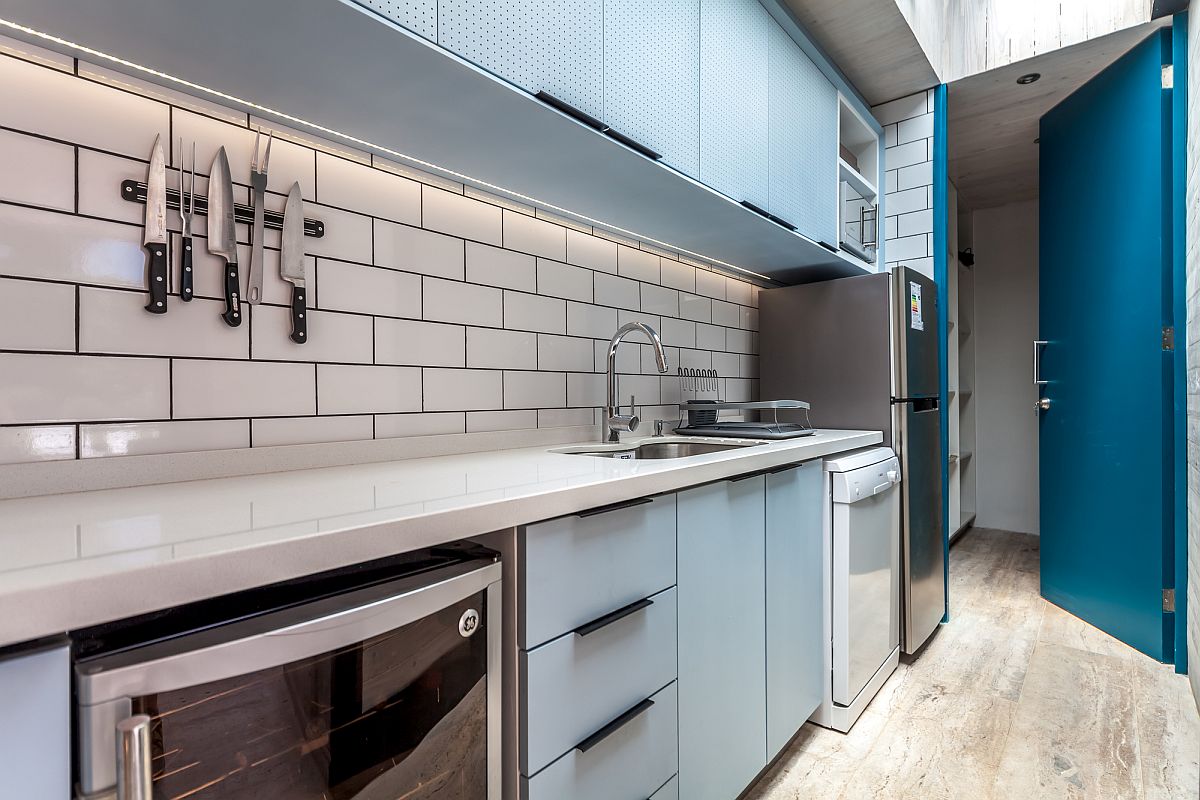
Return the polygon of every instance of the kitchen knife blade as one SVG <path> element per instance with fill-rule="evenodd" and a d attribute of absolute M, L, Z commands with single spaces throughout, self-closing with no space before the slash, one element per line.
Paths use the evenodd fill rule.
<path fill-rule="evenodd" d="M 306 265 L 303 240 L 304 236 L 303 207 L 299 183 L 293 183 L 286 200 L 281 244 L 280 273 L 283 279 L 292 283 L 292 325 L 291 340 L 299 345 L 307 341 L 306 318 Z"/>
<path fill-rule="evenodd" d="M 240 281 L 237 262 L 236 227 L 231 175 L 226 151 L 222 145 L 214 158 L 209 177 L 207 219 L 209 252 L 224 259 L 224 294 L 226 306 L 221 318 L 232 328 L 241 325 L 240 302 Z"/>
<path fill-rule="evenodd" d="M 149 301 L 145 307 L 151 313 L 162 314 L 167 312 L 167 264 L 166 189 L 166 174 L 165 159 L 160 136 L 155 137 L 147 178 L 144 245 L 149 254 L 148 275 Z"/>

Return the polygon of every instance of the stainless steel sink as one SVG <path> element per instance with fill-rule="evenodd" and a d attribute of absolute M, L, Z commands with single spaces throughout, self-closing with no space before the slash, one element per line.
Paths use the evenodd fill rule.
<path fill-rule="evenodd" d="M 665 442 L 648 442 L 632 448 L 617 449 L 597 451 L 575 451 L 568 454 L 618 459 L 647 460 L 673 459 L 715 453 L 747 447 L 760 446 L 761 442 L 729 443 L 682 441 L 669 441 Z"/>

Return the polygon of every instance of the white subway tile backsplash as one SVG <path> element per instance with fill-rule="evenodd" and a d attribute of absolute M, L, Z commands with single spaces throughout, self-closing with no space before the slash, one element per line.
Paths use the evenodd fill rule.
<path fill-rule="evenodd" d="M 316 386 L 314 365 L 297 363 L 221 361 L 185 359 L 175 361 L 172 366 L 171 386 L 173 415 L 175 419 L 289 416 L 312 415 L 316 413 L 315 394 Z M 165 417 L 166 413 L 153 415 Z"/>
<path fill-rule="evenodd" d="M 501 208 L 474 199 L 426 186 L 422 187 L 423 199 L 422 227 L 455 236 L 498 246 L 502 245 Z"/>
<path fill-rule="evenodd" d="M 170 366 L 166 359 L 0 353 L 0 415 L 6 424 L 83 421 L 152 419 L 169 417 L 170 411 Z"/>
<path fill-rule="evenodd" d="M 919 139 L 923 140 L 934 136 L 934 116 L 928 113 L 909 119 L 898 121 L 896 143 L 900 145 L 915 141 Z"/>
<path fill-rule="evenodd" d="M 372 218 L 329 207 L 306 202 L 304 206 L 304 214 L 306 218 L 319 219 L 325 223 L 325 234 L 321 237 L 304 237 L 306 254 L 366 264 L 373 264 L 372 227 Z"/>
<path fill-rule="evenodd" d="M 330 362 L 370 364 L 373 360 L 374 333 L 372 319 L 366 316 L 308 309 L 306 313 L 307 331 L 305 344 L 297 344 L 290 339 L 291 311 L 289 307 L 260 305 L 251 309 L 252 355 L 254 359 L 318 362 Z"/>
<path fill-rule="evenodd" d="M 517 410 L 515 411 L 475 411 L 466 413 L 466 431 L 470 433 L 477 432 L 531 429 L 538 427 L 537 410 Z"/>
<path fill-rule="evenodd" d="M 163 103 L 88 81 L 54 70 L 8 57 L 0 58 L 0 108 L 4 109 L 3 126 L 10 128 L 148 160 L 155 137 L 161 133 L 164 143 L 169 139 L 169 107 Z"/>
<path fill-rule="evenodd" d="M 555 298 L 505 291 L 503 301 L 503 319 L 505 328 L 550 333 L 566 333 L 566 301 Z"/>
<path fill-rule="evenodd" d="M 374 438 L 374 419 L 368 415 L 350 416 L 277 418 L 252 420 L 253 442 L 256 447 L 366 440 Z"/>
<path fill-rule="evenodd" d="M 885 149 L 885 163 L 889 169 L 896 169 L 915 164 L 928 160 L 929 154 L 926 140 L 921 139 Z"/>
<path fill-rule="evenodd" d="M 342 414 L 394 413 L 422 410 L 422 384 L 421 369 L 413 367 L 317 364 L 317 409 L 321 415 Z"/>
<path fill-rule="evenodd" d="M 679 292 L 673 289 L 666 288 L 652 284 L 644 283 L 641 287 L 641 311 L 651 314 L 669 317 L 679 317 Z"/>
<path fill-rule="evenodd" d="M 617 273 L 617 244 L 597 236 L 591 236 L 572 230 L 567 230 L 566 235 L 567 262 L 594 270 L 612 273 Z"/>
<path fill-rule="evenodd" d="M 0 265 L 0 292 L 0 349 L 33 351 L 0 356 L 0 368 L 18 381 L 0 386 L 0 462 L 179 452 L 529 428 L 596 425 L 602 403 L 608 340 L 621 323 L 642 321 L 664 334 L 670 367 L 721 368 L 728 392 L 754 392 L 757 286 L 732 279 L 694 259 L 476 188 L 195 98 L 83 63 L 79 76 L 0 56 L 0 98 L 28 101 L 1 125 L 0 166 Z M 146 254 L 141 244 L 143 207 L 120 199 L 114 188 L 125 178 L 143 179 L 155 132 L 184 137 L 185 150 L 163 136 L 171 165 L 196 141 L 200 193 L 216 147 L 227 147 L 238 202 L 247 202 L 250 153 L 257 127 L 279 131 L 272 149 L 267 207 L 279 211 L 292 180 L 301 182 L 307 216 L 325 222 L 324 237 L 307 237 L 309 343 L 296 345 L 289 340 L 291 285 L 279 278 L 279 231 L 267 231 L 263 305 L 244 307 L 247 324 L 231 330 L 220 320 L 222 261 L 208 253 L 203 217 L 195 225 L 195 301 L 178 299 L 178 220 L 171 212 L 170 312 L 164 317 L 145 313 Z M 678 375 L 659 376 L 651 346 L 632 340 L 616 356 L 624 394 L 633 393 L 645 418 L 673 415 L 679 389 Z M 249 259 L 249 225 L 238 224 L 238 256 L 244 283 Z"/>
<path fill-rule="evenodd" d="M 464 242 L 460 239 L 421 229 L 380 220 L 374 220 L 374 263 L 378 266 L 438 277 L 460 280 L 464 279 Z"/>
<path fill-rule="evenodd" d="M 503 320 L 503 302 L 501 289 L 492 288 L 426 277 L 423 284 L 424 319 L 428 320 L 491 327 L 501 327 Z"/>
<path fill-rule="evenodd" d="M 623 374 L 618 376 L 617 395 L 618 403 L 628 406 L 632 395 L 637 406 L 650 405 L 657 405 L 660 401 L 660 378 L 656 375 L 633 375 Z"/>
<path fill-rule="evenodd" d="M 927 100 L 924 91 L 895 100 L 873 107 L 872 111 L 881 125 L 889 126 L 902 120 L 912 118 L 927 113 Z"/>
<path fill-rule="evenodd" d="M 663 286 L 689 292 L 697 292 L 697 271 L 695 267 L 680 262 L 667 259 L 660 259 L 661 282 Z"/>
<path fill-rule="evenodd" d="M 168 313 L 160 315 L 148 313 L 145 309 L 147 295 L 139 292 L 83 287 L 79 291 L 79 347 L 82 352 L 216 358 L 247 358 L 249 354 L 249 326 L 231 328 L 219 317 L 224 309 L 224 302 L 196 298 L 187 304 L 175 298 L 168 299 Z"/>
<path fill-rule="evenodd" d="M 421 278 L 417 275 L 379 267 L 366 266 L 322 258 L 316 271 L 319 307 L 328 310 L 348 311 L 381 316 L 417 319 L 421 318 Z"/>
<path fill-rule="evenodd" d="M 564 261 L 566 257 L 566 229 L 559 225 L 506 209 L 503 213 L 503 246 L 508 249 L 558 261 Z"/>
<path fill-rule="evenodd" d="M 536 286 L 538 294 L 586 302 L 591 302 L 593 298 L 594 273 L 590 270 L 555 261 L 539 258 L 537 262 L 537 277 Z"/>
<path fill-rule="evenodd" d="M 927 198 L 928 192 L 927 187 L 923 186 L 907 190 L 896 192 L 887 196 L 885 202 L 885 211 L 888 216 L 895 216 L 928 208 Z M 892 261 L 892 254 L 888 251 L 887 258 Z"/>
<path fill-rule="evenodd" d="M 0 273 L 11 276 L 21 276 L 141 289 L 145 287 L 146 254 L 142 247 L 142 231 L 134 226 L 42 211 L 10 205 L 0 205 L 0 231 L 4 231 L 0 257 Z"/>
<path fill-rule="evenodd" d="M 504 409 L 531 409 L 561 407 L 566 404 L 566 376 L 562 373 L 529 371 L 506 371 L 504 375 L 503 388 Z"/>
<path fill-rule="evenodd" d="M 537 351 L 536 368 L 541 370 L 562 371 L 587 371 L 593 369 L 593 341 L 585 338 L 539 334 L 537 338 Z"/>
<path fill-rule="evenodd" d="M 465 432 L 464 414 L 460 412 L 452 412 L 430 413 L 421 413 L 375 415 L 375 437 L 380 439 L 449 434 L 460 434 Z"/>
<path fill-rule="evenodd" d="M 424 392 L 424 411 L 435 411 L 499 410 L 503 403 L 503 372 L 495 370 L 424 368 L 423 372 Z"/>
<path fill-rule="evenodd" d="M 75 150 L 71 146 L 33 136 L 24 135 L 10 131 L 0 130 L 0 200 L 17 202 L 66 211 L 74 211 Z"/>
<path fill-rule="evenodd" d="M 74 70 L 75 62 L 72 57 L 16 39 L 5 36 L 0 36 L 0 53 L 65 72 L 71 74 Z"/>
<path fill-rule="evenodd" d="M 660 277 L 659 256 L 625 245 L 617 245 L 617 268 L 618 274 L 630 278 L 650 283 L 659 283 Z"/>
<path fill-rule="evenodd" d="M 70 285 L 11 279 L 0 279 L 0 349 L 73 352 L 75 348 L 75 288 Z"/>
<path fill-rule="evenodd" d="M 911 259 L 922 258 L 930 255 L 926 234 L 895 238 L 887 242 L 887 252 L 886 256 L 889 262 L 896 261 L 905 261 Z"/>
<path fill-rule="evenodd" d="M 726 277 L 718 273 L 706 270 L 696 270 L 696 293 L 708 297 L 718 300 L 726 300 Z"/>
<path fill-rule="evenodd" d="M 79 433 L 80 454 L 81 458 L 97 458 L 246 448 L 250 446 L 250 423 L 246 420 L 194 420 L 190 421 L 167 421 L 89 425 L 81 425 Z"/>
<path fill-rule="evenodd" d="M 466 242 L 466 280 L 470 282 L 529 292 L 535 292 L 537 283 L 536 276 L 535 258 L 529 255 L 473 242 Z"/>
<path fill-rule="evenodd" d="M 474 368 L 509 369 L 536 369 L 538 357 L 537 335 L 531 332 L 513 331 L 476 328 L 466 328 L 467 367 Z"/>
<path fill-rule="evenodd" d="M 700 322 L 712 322 L 712 303 L 711 299 L 681 292 L 679 296 L 679 313 L 682 318 Z"/>
<path fill-rule="evenodd" d="M 899 215 L 897 232 L 900 237 L 924 234 L 933 232 L 933 214 L 931 209 Z"/>
<path fill-rule="evenodd" d="M 567 333 L 571 335 L 602 339 L 609 339 L 617 330 L 617 313 L 615 309 L 572 302 L 567 303 Z"/>
<path fill-rule="evenodd" d="M 76 428 L 72 425 L 52 426 L 0 427 L 0 464 L 27 463 L 31 462 L 74 459 L 76 455 Z"/>
<path fill-rule="evenodd" d="M 895 175 L 895 185 L 887 189 L 888 193 L 900 190 L 905 190 L 920 187 L 932 186 L 933 182 L 932 161 L 927 161 L 922 163 L 908 166 L 893 171 Z M 893 213 L 889 207 L 887 214 Z"/>
<path fill-rule="evenodd" d="M 601 305 L 630 310 L 639 310 L 641 293 L 639 282 L 630 279 L 603 273 L 594 273 L 594 303 Z"/>
<path fill-rule="evenodd" d="M 419 183 L 375 168 L 327 154 L 318 152 L 316 156 L 316 171 L 317 181 L 315 199 L 324 204 L 368 214 L 374 217 L 419 226 L 421 222 L 421 187 Z"/>
<path fill-rule="evenodd" d="M 379 318 L 375 320 L 375 363 L 397 365 L 461 367 L 465 365 L 465 329 L 460 326 L 418 321 Z"/>

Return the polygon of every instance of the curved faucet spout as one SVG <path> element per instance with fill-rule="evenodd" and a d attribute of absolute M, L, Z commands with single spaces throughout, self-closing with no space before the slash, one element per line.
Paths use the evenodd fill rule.
<path fill-rule="evenodd" d="M 640 322 L 630 322 L 620 327 L 610 341 L 607 353 L 607 381 L 605 419 L 606 441 L 613 442 L 619 441 L 619 432 L 624 431 L 633 432 L 640 421 L 634 414 L 632 399 L 630 415 L 621 415 L 617 401 L 617 381 L 615 365 L 616 355 L 619 345 L 630 332 L 639 331 L 648 339 L 654 349 L 656 365 L 660 373 L 666 373 L 669 369 L 664 348 L 660 337 L 652 327 Z"/>

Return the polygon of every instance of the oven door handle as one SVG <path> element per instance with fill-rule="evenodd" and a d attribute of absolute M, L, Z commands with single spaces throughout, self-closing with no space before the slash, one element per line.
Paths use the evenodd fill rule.
<path fill-rule="evenodd" d="M 501 565 L 497 562 L 395 595 L 280 628 L 132 664 L 89 672 L 86 666 L 81 668 L 77 682 L 79 703 L 93 705 L 118 699 L 164 692 L 230 678 L 274 667 L 342 648 L 388 632 L 421 619 L 479 592 L 501 579 Z"/>

